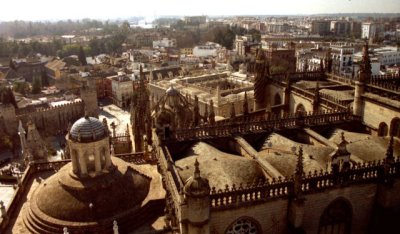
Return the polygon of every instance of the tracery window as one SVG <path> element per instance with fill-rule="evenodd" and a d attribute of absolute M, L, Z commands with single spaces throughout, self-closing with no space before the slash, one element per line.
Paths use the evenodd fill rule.
<path fill-rule="evenodd" d="M 351 234 L 351 228 L 352 210 L 351 206 L 347 200 L 339 198 L 334 201 L 330 203 L 328 207 L 325 210 L 320 219 L 319 228 L 319 234 Z"/>
<path fill-rule="evenodd" d="M 226 234 L 245 234 L 243 233 L 250 234 L 260 234 L 262 233 L 260 229 L 259 224 L 254 220 L 250 218 L 246 217 L 244 217 L 237 219 L 235 222 L 230 225 L 226 232 Z"/>

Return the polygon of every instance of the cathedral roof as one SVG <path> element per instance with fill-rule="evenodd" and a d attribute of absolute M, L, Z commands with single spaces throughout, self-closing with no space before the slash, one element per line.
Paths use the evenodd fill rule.
<path fill-rule="evenodd" d="M 183 154 L 182 159 L 176 161 L 175 164 L 177 166 L 179 175 L 186 184 L 190 183 L 192 187 L 202 187 L 203 183 L 191 183 L 196 167 L 194 166 L 196 160 L 200 163 L 199 167 L 201 171 L 201 177 L 208 180 L 210 187 L 214 187 L 217 189 L 224 189 L 226 185 L 232 186 L 234 183 L 237 187 L 241 184 L 244 186 L 257 182 L 261 179 L 266 180 L 262 170 L 259 166 L 256 161 L 244 157 L 223 152 L 205 142 L 198 142 L 187 150 L 188 151 Z"/>
<path fill-rule="evenodd" d="M 97 141 L 103 138 L 107 135 L 107 132 L 102 122 L 96 118 L 92 117 L 84 116 L 86 117 L 81 118 L 74 123 L 71 128 L 69 134 L 70 139 L 75 141 L 82 142 L 92 142 Z"/>

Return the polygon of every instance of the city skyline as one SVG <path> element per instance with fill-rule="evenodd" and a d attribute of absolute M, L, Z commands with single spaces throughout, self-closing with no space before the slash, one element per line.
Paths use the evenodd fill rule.
<path fill-rule="evenodd" d="M 0 17 L 0 21 L 27 20 L 39 21 L 42 20 L 54 20 L 77 19 L 89 18 L 98 19 L 110 19 L 127 18 L 137 16 L 142 16 L 150 18 L 169 15 L 178 15 L 182 16 L 197 15 L 211 15 L 220 16 L 243 15 L 301 15 L 324 14 L 351 13 L 400 13 L 400 6 L 397 0 L 385 0 L 381 1 L 365 0 L 328 0 L 324 1 L 316 0 L 294 1 L 296 0 L 266 1 L 260 2 L 253 0 L 247 1 L 245 6 L 242 1 L 237 0 L 217 2 L 209 0 L 203 0 L 200 4 L 196 3 L 194 7 L 189 1 L 173 0 L 167 2 L 155 0 L 150 0 L 140 3 L 124 0 L 114 0 L 112 5 L 104 1 L 94 3 L 94 1 L 84 1 L 72 0 L 61 6 L 49 0 L 43 0 L 39 3 L 26 0 L 22 0 L 18 3 L 26 7 L 16 10 L 3 11 Z M 3 9 L 13 9 L 15 2 L 3 2 Z"/>

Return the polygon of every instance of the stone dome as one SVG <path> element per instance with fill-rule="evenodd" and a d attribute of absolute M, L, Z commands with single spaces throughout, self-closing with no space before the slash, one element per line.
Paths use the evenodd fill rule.
<path fill-rule="evenodd" d="M 194 175 L 187 180 L 185 184 L 184 189 L 185 194 L 194 197 L 200 197 L 209 195 L 210 192 L 210 188 L 208 180 L 200 176 L 199 164 L 197 160 L 195 162 L 195 168 Z"/>
<path fill-rule="evenodd" d="M 177 96 L 179 95 L 179 91 L 177 90 L 172 86 L 170 87 L 166 90 L 167 97 L 168 96 Z"/>
<path fill-rule="evenodd" d="M 132 219 L 140 217 L 143 210 L 143 205 L 150 189 L 151 178 L 136 169 L 122 160 L 118 158 L 113 157 L 114 170 L 107 174 L 93 178 L 78 179 L 71 175 L 71 170 L 72 164 L 70 163 L 61 168 L 58 172 L 41 183 L 32 195 L 29 210 L 26 218 L 39 225 L 45 223 L 45 229 L 54 231 L 45 232 L 44 230 L 36 233 L 58 233 L 54 230 L 60 230 L 64 227 L 71 229 L 70 233 L 108 233 L 111 228 L 113 220 L 117 220 L 120 225 L 132 223 Z"/>
<path fill-rule="evenodd" d="M 92 117 L 89 117 L 85 116 L 76 121 L 72 126 L 69 133 L 69 136 L 71 140 L 82 142 L 90 142 L 97 141 L 107 136 L 107 131 L 104 126 L 102 122 L 96 118 Z"/>

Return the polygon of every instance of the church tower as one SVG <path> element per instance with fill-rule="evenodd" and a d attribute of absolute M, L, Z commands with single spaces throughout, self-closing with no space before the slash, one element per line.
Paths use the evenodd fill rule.
<path fill-rule="evenodd" d="M 28 121 L 27 128 L 27 133 L 26 138 L 25 147 L 23 150 L 25 155 L 23 156 L 28 157 L 32 157 L 29 159 L 36 160 L 47 160 L 47 150 L 46 145 L 44 141 L 41 137 L 37 129 L 35 124 L 30 121 Z M 23 129 L 22 127 L 21 132 Z"/>
<path fill-rule="evenodd" d="M 88 115 L 94 117 L 98 117 L 98 104 L 96 88 L 94 81 L 88 81 L 81 86 L 80 94 L 81 98 L 84 103 L 84 108 Z"/>

